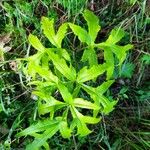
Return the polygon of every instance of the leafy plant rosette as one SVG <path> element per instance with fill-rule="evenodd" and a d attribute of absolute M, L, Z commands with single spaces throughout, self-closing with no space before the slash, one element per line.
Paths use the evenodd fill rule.
<path fill-rule="evenodd" d="M 119 28 L 112 30 L 107 40 L 101 43 L 95 43 L 95 40 L 100 29 L 98 17 L 88 10 L 84 10 L 83 16 L 87 23 L 88 27 L 88 31 L 77 25 L 69 22 L 61 25 L 56 34 L 54 27 L 54 19 L 49 19 L 43 16 L 41 23 L 43 32 L 53 46 L 53 48 L 45 48 L 37 37 L 31 34 L 29 36 L 29 42 L 37 51 L 37 53 L 25 59 L 23 71 L 28 76 L 32 77 L 32 80 L 29 84 L 36 87 L 32 94 L 38 96 L 38 113 L 43 119 L 39 120 L 37 123 L 30 126 L 26 129 L 17 134 L 17 137 L 25 136 L 29 135 L 34 137 L 34 141 L 25 148 L 28 149 L 37 149 L 42 146 L 49 150 L 47 140 L 51 138 L 58 130 L 63 138 L 70 138 L 73 133 L 80 136 L 86 136 L 92 132 L 87 125 L 90 124 L 95 124 L 101 121 L 101 114 L 108 115 L 113 109 L 117 102 L 116 100 L 108 99 L 104 94 L 113 83 L 112 76 L 114 72 L 116 56 L 119 62 L 118 66 L 121 66 L 126 57 L 127 51 L 133 47 L 130 44 L 123 46 L 117 44 L 125 34 L 123 30 Z M 71 58 L 71 56 L 66 49 L 62 48 L 62 41 L 66 35 L 69 27 L 82 43 L 86 44 L 86 47 L 83 51 L 83 56 L 82 54 L 80 65 L 75 67 Z M 96 81 L 97 78 L 104 74 L 106 72 L 106 81 L 96 87 L 92 87 Z M 98 63 L 98 59 L 96 49 L 102 50 L 104 54 L 104 63 Z"/>

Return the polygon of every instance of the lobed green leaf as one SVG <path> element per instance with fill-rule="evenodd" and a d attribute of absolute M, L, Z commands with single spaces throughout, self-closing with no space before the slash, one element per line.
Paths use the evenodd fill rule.
<path fill-rule="evenodd" d="M 73 101 L 73 105 L 76 107 L 88 109 L 98 110 L 99 108 L 100 107 L 88 101 L 81 98 L 75 98 Z"/>
<path fill-rule="evenodd" d="M 86 9 L 83 14 L 84 19 L 87 21 L 88 27 L 88 33 L 91 39 L 91 40 L 93 44 L 95 40 L 100 29 L 99 22 L 99 20 L 97 16 L 92 12 Z"/>
<path fill-rule="evenodd" d="M 46 119 L 42 121 L 39 121 L 37 124 L 33 125 L 32 125 L 26 129 L 20 132 L 15 136 L 19 137 L 23 136 L 32 135 L 34 133 L 44 131 L 52 127 L 53 127 L 57 126 L 58 122 L 59 121 Z"/>
<path fill-rule="evenodd" d="M 100 75 L 104 73 L 106 70 L 106 66 L 107 68 L 106 64 L 101 64 L 103 65 L 97 65 L 90 67 L 92 68 L 87 69 L 87 67 L 82 68 L 78 73 L 77 80 L 78 83 L 82 83 L 96 78 Z"/>
<path fill-rule="evenodd" d="M 72 94 L 71 94 L 66 86 L 61 83 L 57 83 L 59 84 L 57 86 L 65 102 L 69 104 L 72 104 L 73 98 L 72 99 Z"/>
<path fill-rule="evenodd" d="M 63 23 L 65 24 L 62 24 L 59 28 L 57 33 L 55 37 L 55 41 L 57 42 L 58 47 L 62 48 L 61 47 L 62 41 L 64 38 L 66 34 L 68 26 L 68 23 Z"/>
<path fill-rule="evenodd" d="M 46 49 L 45 48 L 41 43 L 39 39 L 38 40 L 37 36 L 35 36 L 31 34 L 30 34 L 28 38 L 29 41 L 32 46 L 37 50 L 41 52 L 42 52 Z"/>
<path fill-rule="evenodd" d="M 51 96 L 50 95 L 49 99 L 42 99 L 38 104 L 38 111 L 40 115 L 43 115 L 47 113 L 53 113 L 62 108 L 63 107 L 67 106 L 67 104 L 63 102 L 57 100 Z M 43 100 L 45 100 L 45 103 L 42 103 Z"/>
<path fill-rule="evenodd" d="M 68 79 L 72 81 L 75 81 L 76 77 L 76 72 L 74 68 L 75 67 L 70 66 L 69 68 L 65 60 L 64 59 L 59 57 L 60 56 L 50 51 L 47 51 L 48 54 L 50 59 L 51 59 L 54 65 L 58 71 L 62 74 Z"/>
<path fill-rule="evenodd" d="M 77 25 L 70 23 L 69 22 L 69 26 L 72 30 L 74 34 L 78 37 L 81 42 L 86 43 L 89 45 L 91 44 L 91 39 L 89 35 L 86 30 Z"/>
<path fill-rule="evenodd" d="M 63 138 L 70 138 L 71 136 L 71 130 L 72 129 L 68 128 L 67 122 L 65 121 L 61 121 L 60 125 L 59 123 L 60 132 Z"/>
<path fill-rule="evenodd" d="M 105 82 L 100 86 L 96 88 L 94 88 L 90 86 L 88 86 L 84 84 L 82 84 L 82 88 L 90 95 L 90 97 L 94 100 L 95 104 L 99 106 L 102 105 L 103 108 L 102 113 L 103 111 L 106 115 L 107 114 L 113 110 L 115 108 L 113 108 L 117 102 L 118 101 L 112 101 L 112 102 L 107 98 L 104 96 L 103 97 L 103 91 L 104 93 L 107 89 L 107 88 L 113 83 L 108 81 L 108 82 L 109 83 Z M 97 116 L 96 115 L 98 112 L 99 111 L 95 111 L 95 115 L 93 116 Z M 100 93 L 101 91 L 102 93 Z"/>
<path fill-rule="evenodd" d="M 107 40 L 106 41 L 107 44 L 113 45 L 120 41 L 125 35 L 125 34 L 124 30 L 120 28 L 115 28 L 117 29 L 113 29 L 110 34 Z"/>
<path fill-rule="evenodd" d="M 51 20 L 45 17 L 42 17 L 41 23 L 41 27 L 45 36 L 47 37 L 52 44 L 56 46 L 57 44 L 55 40 L 55 36 L 54 23 L 54 19 L 51 19 Z"/>
<path fill-rule="evenodd" d="M 98 65 L 98 61 L 96 53 L 94 48 L 88 48 L 90 49 L 85 49 L 82 56 L 81 61 L 85 62 L 88 61 L 90 66 L 91 67 L 95 65 Z M 90 57 L 89 58 L 89 56 L 90 56 Z"/>

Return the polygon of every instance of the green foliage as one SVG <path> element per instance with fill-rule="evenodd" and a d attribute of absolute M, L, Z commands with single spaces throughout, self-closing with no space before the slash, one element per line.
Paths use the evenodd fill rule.
<path fill-rule="evenodd" d="M 120 75 L 121 77 L 130 78 L 132 77 L 133 73 L 135 67 L 133 63 L 124 63 L 121 69 Z"/>
<path fill-rule="evenodd" d="M 150 55 L 146 54 L 144 54 L 141 59 L 142 63 L 143 62 L 145 63 L 143 64 L 150 65 Z"/>
<path fill-rule="evenodd" d="M 53 47 L 44 36 L 41 36 L 40 24 L 40 20 L 43 15 L 52 18 L 57 21 L 54 25 L 58 29 L 59 25 L 67 20 L 75 21 L 79 25 L 86 28 L 88 33 L 88 27 L 79 14 L 85 6 L 92 10 L 101 18 L 100 23 L 102 27 L 102 31 L 97 34 L 96 43 L 106 39 L 109 32 L 115 25 L 125 29 L 128 33 L 126 37 L 121 40 L 121 45 L 126 44 L 129 40 L 134 43 L 134 51 L 128 54 L 128 58 L 119 69 L 116 55 L 105 49 L 105 60 L 111 57 L 110 64 L 114 62 L 115 74 L 111 78 L 115 77 L 116 81 L 110 89 L 104 94 L 111 99 L 113 97 L 120 100 L 117 107 L 109 117 L 102 115 L 102 122 L 92 126 L 86 125 L 94 132 L 88 136 L 82 138 L 75 135 L 68 140 L 64 139 L 60 136 L 59 131 L 52 138 L 47 140 L 53 149 L 94 149 L 108 149 L 112 150 L 133 149 L 143 150 L 150 149 L 149 133 L 150 129 L 149 123 L 144 121 L 144 119 L 149 119 L 149 99 L 150 95 L 149 80 L 149 52 L 150 46 L 149 41 L 150 29 L 150 19 L 149 0 L 101 1 L 94 1 L 97 3 L 92 3 L 92 1 L 82 0 L 59 0 L 53 1 L 41 0 L 43 1 L 35 0 L 30 1 L 28 0 L 21 1 L 15 0 L 2 0 L 0 4 L 1 9 L 0 14 L 0 32 L 5 35 L 11 31 L 11 42 L 4 46 L 1 51 L 0 72 L 0 81 L 2 85 L 0 97 L 1 101 L 0 106 L 0 149 L 25 149 L 24 147 L 32 142 L 32 137 L 28 136 L 19 140 L 14 136 L 21 128 L 24 128 L 39 122 L 37 118 L 43 121 L 47 118 L 49 118 L 47 113 L 51 110 L 51 117 L 54 104 L 55 106 L 59 117 L 62 111 L 65 107 L 62 98 L 59 91 L 55 92 L 56 88 L 53 81 L 46 82 L 44 78 L 49 78 L 49 71 L 38 68 L 38 75 L 32 68 L 35 62 L 39 65 L 42 60 L 43 64 L 43 68 L 50 68 L 53 73 L 64 82 L 64 78 L 58 70 L 54 73 L 54 68 L 51 61 L 49 61 L 49 66 L 46 65 L 48 60 L 47 55 L 43 56 L 41 61 L 35 61 L 41 57 L 39 53 L 36 59 L 30 62 L 31 67 L 30 71 L 36 77 L 27 86 L 26 83 L 32 78 L 27 78 L 20 72 L 11 70 L 10 65 L 15 64 L 12 60 L 19 57 L 28 57 L 36 52 L 32 46 L 28 45 L 27 35 L 32 32 L 33 34 L 38 36 L 40 41 L 47 47 Z M 62 41 L 62 49 L 55 48 L 51 50 L 63 57 L 66 60 L 68 67 L 70 59 L 77 73 L 86 66 L 88 71 L 90 68 L 87 63 L 92 64 L 97 64 L 97 59 L 90 59 L 98 57 L 98 62 L 103 62 L 103 51 L 99 48 L 90 49 L 86 43 L 81 44 L 71 32 L 67 32 L 67 36 Z M 90 94 L 89 96 L 80 84 L 75 90 L 74 87 L 70 87 L 70 82 L 65 82 L 65 86 L 71 93 L 75 97 L 81 98 L 90 101 Z M 86 81 L 85 85 L 95 88 L 104 80 L 104 74 L 101 79 L 100 76 L 96 79 Z M 40 94 L 46 95 L 47 93 L 51 93 L 51 99 L 55 99 L 53 104 L 48 101 L 37 100 L 36 93 L 40 99 Z M 96 110 L 89 111 L 87 109 L 76 107 L 85 116 L 92 115 L 92 111 L 96 114 Z M 23 122 L 16 128 L 10 126 L 15 123 L 19 124 L 19 121 L 14 121 L 21 111 L 22 113 L 20 119 Z M 136 66 L 132 72 L 133 78 L 127 79 L 121 77 L 127 78 L 131 76 L 131 72 L 128 74 L 127 70 L 131 70 L 128 62 Z M 35 89 L 38 84 L 38 90 L 31 95 L 32 88 Z M 69 129 L 70 128 L 71 112 L 68 116 Z M 7 51 L 6 46 L 12 47 L 10 52 Z M 45 82 L 41 83 L 40 78 L 40 74 Z M 49 146 L 45 144 L 45 148 L 49 149 Z M 30 96 L 34 98 L 36 100 L 31 100 Z M 43 90 L 42 94 L 37 92 Z M 78 60 L 82 57 L 82 62 Z M 37 114 L 38 105 L 40 107 Z M 76 133 L 76 128 L 72 134 Z M 39 134 L 46 131 L 42 130 Z M 110 68 L 110 74 L 113 68 Z M 85 54 L 81 57 L 82 52 Z M 64 88 L 60 84 L 61 89 Z M 24 71 L 27 71 L 25 67 Z M 54 81 L 58 79 L 53 79 Z"/>
<path fill-rule="evenodd" d="M 82 137 L 87 135 L 92 132 L 87 125 L 90 124 L 97 124 L 101 119 L 101 115 L 108 115 L 113 109 L 117 102 L 116 100 L 107 98 L 104 94 L 114 82 L 114 80 L 108 80 L 111 78 L 114 71 L 114 53 L 117 57 L 119 62 L 120 67 L 126 57 L 126 52 L 133 47 L 131 45 L 119 46 L 117 44 L 124 35 L 124 31 L 120 29 L 112 30 L 109 37 L 105 42 L 96 44 L 95 40 L 100 29 L 98 17 L 88 10 L 84 10 L 83 16 L 87 22 L 88 26 L 88 31 L 81 27 L 72 23 L 65 23 L 60 26 L 57 33 L 55 32 L 54 25 L 54 19 L 50 19 L 43 17 L 41 22 L 44 35 L 47 37 L 53 46 L 52 48 L 45 48 L 37 37 L 31 34 L 29 36 L 29 42 L 37 51 L 37 53 L 25 59 L 23 66 L 23 70 L 27 77 L 31 79 L 30 85 L 35 85 L 33 92 L 34 95 L 38 96 L 38 112 L 41 117 L 41 122 L 40 120 L 26 129 L 17 134 L 17 137 L 29 135 L 34 137 L 34 141 L 26 147 L 29 149 L 37 149 L 43 145 L 47 150 L 49 147 L 47 141 L 50 138 L 59 131 L 63 138 L 70 138 L 72 134 L 76 134 Z M 83 50 L 83 57 L 81 58 L 81 65 L 75 66 L 72 60 L 71 61 L 72 56 L 66 49 L 62 48 L 62 42 L 66 34 L 69 27 L 76 36 L 77 36 L 81 43 L 87 44 L 87 48 Z M 104 50 L 104 59 L 106 62 L 102 64 L 98 64 L 98 60 L 95 49 L 97 48 Z M 107 73 L 106 77 L 107 81 L 96 87 L 90 86 L 96 84 L 95 80 L 101 77 L 106 71 Z M 86 94 L 84 96 L 80 94 L 82 92 Z M 88 85 L 89 82 L 93 84 Z M 88 61 L 88 63 L 82 63 Z M 51 117 L 45 117 L 49 115 Z"/>
<path fill-rule="evenodd" d="M 143 101 L 148 101 L 149 103 L 150 91 L 150 82 L 149 81 L 147 82 L 146 83 L 144 87 L 143 85 L 141 89 L 137 91 L 138 97 L 137 96 L 138 101 L 145 102 Z"/>
<path fill-rule="evenodd" d="M 62 6 L 63 6 L 63 8 L 67 10 L 67 16 L 70 17 L 72 15 L 76 15 L 76 14 L 81 12 L 86 5 L 87 4 L 87 0 L 70 0 L 72 1 L 66 0 L 56 0 L 56 2 Z"/>
<path fill-rule="evenodd" d="M 127 51 L 131 49 L 133 46 L 130 44 L 128 44 L 124 46 L 117 45 L 118 42 L 123 38 L 125 34 L 123 30 L 119 28 L 117 29 L 112 30 L 110 35 L 106 41 L 102 43 L 98 44 L 96 44 L 100 49 L 104 50 L 104 58 L 109 67 L 107 69 L 107 79 L 110 79 L 112 77 L 114 70 L 115 66 L 114 59 L 114 54 L 115 54 L 117 58 L 119 61 L 119 62 L 118 66 L 120 67 L 124 60 L 125 60 Z"/>

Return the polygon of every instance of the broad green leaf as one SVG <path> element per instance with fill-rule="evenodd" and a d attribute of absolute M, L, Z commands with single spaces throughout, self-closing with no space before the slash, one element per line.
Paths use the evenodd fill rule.
<path fill-rule="evenodd" d="M 50 81 L 50 84 L 45 82 L 39 81 L 39 83 L 36 83 L 35 81 L 35 85 L 37 85 L 36 88 L 32 93 L 32 94 L 37 96 L 43 99 L 49 99 L 49 98 L 56 90 L 56 84 L 53 83 L 52 85 Z M 34 80 L 33 83 L 34 85 Z"/>
<path fill-rule="evenodd" d="M 68 23 L 65 23 L 60 26 L 57 33 L 55 35 L 54 23 L 54 19 L 51 19 L 51 20 L 45 17 L 42 17 L 42 21 L 41 22 L 43 31 L 45 35 L 53 45 L 59 48 L 61 48 L 62 41 L 66 34 L 68 26 Z"/>
<path fill-rule="evenodd" d="M 81 136 L 85 136 L 89 134 L 90 133 L 92 132 L 88 129 L 88 128 L 86 124 L 86 123 L 91 124 L 95 124 L 99 122 L 100 120 L 100 118 L 96 118 L 88 116 L 85 116 L 80 113 L 75 107 L 71 107 L 70 109 L 73 117 L 74 118 L 71 124 L 71 129 L 74 129 L 77 125 L 77 134 L 79 134 Z"/>
<path fill-rule="evenodd" d="M 55 40 L 55 36 L 54 23 L 54 19 L 51 19 L 51 20 L 45 17 L 42 17 L 41 23 L 41 27 L 45 36 L 46 36 L 53 45 L 57 46 L 57 44 Z"/>
<path fill-rule="evenodd" d="M 57 42 L 58 47 L 62 48 L 61 47 L 62 41 L 65 36 L 67 31 L 68 25 L 69 24 L 65 23 L 63 24 L 59 27 L 59 28 L 57 33 L 55 37 L 55 41 Z"/>
<path fill-rule="evenodd" d="M 82 56 L 81 61 L 84 62 L 89 61 L 89 57 L 91 53 L 89 49 L 85 49 Z"/>
<path fill-rule="evenodd" d="M 88 57 L 90 67 L 95 66 L 93 65 L 98 65 L 98 61 L 95 49 L 94 48 L 90 48 L 89 50 L 90 52 L 89 56 L 91 57 Z"/>
<path fill-rule="evenodd" d="M 79 84 L 78 84 L 74 90 L 73 91 L 73 95 L 72 93 L 73 98 L 77 97 L 80 91 L 81 87 Z"/>
<path fill-rule="evenodd" d="M 74 118 L 71 124 L 71 129 L 73 130 L 76 126 L 77 128 L 77 135 L 80 135 L 81 137 L 86 136 L 91 133 L 91 130 L 89 130 L 86 124 L 87 123 L 85 123 L 77 118 Z"/>
<path fill-rule="evenodd" d="M 127 54 L 125 53 L 129 50 L 133 48 L 133 45 L 129 44 L 125 45 L 126 46 L 121 46 L 113 44 L 106 42 L 102 42 L 104 43 L 96 44 L 95 45 L 96 47 L 100 47 L 99 48 L 104 50 L 104 58 L 107 64 L 108 64 L 107 75 L 107 80 L 110 79 L 113 74 L 114 70 L 114 59 L 113 52 L 116 55 L 119 61 L 119 64 L 117 65 L 121 66 L 121 65 L 125 59 Z"/>
<path fill-rule="evenodd" d="M 114 58 L 112 50 L 112 46 L 111 48 L 112 45 L 108 43 L 104 42 L 102 43 L 96 45 L 96 46 L 103 50 L 104 50 L 104 59 L 108 67 L 107 68 L 107 74 L 106 79 L 109 80 L 112 76 L 114 72 L 115 67 L 114 64 Z"/>
<path fill-rule="evenodd" d="M 41 58 L 41 67 L 47 70 L 49 70 L 49 58 L 47 54 L 48 53 L 43 53 L 42 57 Z"/>
<path fill-rule="evenodd" d="M 125 34 L 124 30 L 120 28 L 115 28 L 117 29 L 113 29 L 110 34 L 107 40 L 106 39 L 106 43 L 111 45 L 115 44 L 121 40 L 125 35 Z"/>
<path fill-rule="evenodd" d="M 74 110 L 74 112 L 78 119 L 82 122 L 89 124 L 95 124 L 99 122 L 101 118 L 97 118 L 89 116 L 85 116 L 80 113 L 76 108 L 72 107 Z"/>
<path fill-rule="evenodd" d="M 51 95 L 50 94 L 52 93 L 46 93 L 46 91 L 44 89 L 41 91 L 36 90 L 31 93 L 46 101 L 49 100 Z"/>
<path fill-rule="evenodd" d="M 121 65 L 125 59 L 126 57 L 126 52 L 133 48 L 133 45 L 129 44 L 128 44 L 124 46 L 114 45 L 112 45 L 111 48 L 113 52 L 117 57 L 119 60 L 119 65 Z"/>
<path fill-rule="evenodd" d="M 29 57 L 30 58 L 25 59 L 28 61 L 27 67 L 24 67 L 23 69 L 24 73 L 28 76 L 28 75 L 32 77 L 33 77 L 34 80 L 37 73 L 37 72 L 38 71 L 34 70 L 36 65 L 37 67 L 40 63 L 41 57 L 42 57 L 42 53 L 38 52 L 38 53 L 34 55 Z"/>
<path fill-rule="evenodd" d="M 46 119 L 43 121 L 39 121 L 37 124 L 33 125 L 32 125 L 24 130 L 20 132 L 15 136 L 19 137 L 23 136 L 32 135 L 34 133 L 44 131 L 52 127 L 53 127 L 57 126 L 58 122 L 59 121 Z"/>
<path fill-rule="evenodd" d="M 38 102 L 38 111 L 40 115 L 43 115 L 49 112 L 52 119 L 55 112 L 56 111 L 63 107 L 67 106 L 68 105 L 64 103 L 57 100 L 51 96 L 53 88 L 51 91 L 50 87 L 48 90 L 44 89 L 41 88 L 41 92 L 39 88 L 38 90 L 40 91 L 35 91 L 31 93 L 39 97 Z"/>
<path fill-rule="evenodd" d="M 125 45 L 126 46 L 121 46 L 114 44 L 113 44 L 106 42 L 102 42 L 104 43 L 96 44 L 95 45 L 96 47 L 100 47 L 99 48 L 104 50 L 104 54 L 107 49 L 108 52 L 108 50 L 113 52 L 117 57 L 119 60 L 119 65 L 121 65 L 125 59 L 126 57 L 126 52 L 133 48 L 133 45 L 129 44 Z M 109 60 L 108 58 L 107 60 Z"/>
<path fill-rule="evenodd" d="M 73 99 L 71 93 L 69 92 L 67 87 L 64 87 L 66 86 L 61 83 L 57 83 L 59 84 L 57 86 L 65 102 L 69 104 L 72 104 Z"/>
<path fill-rule="evenodd" d="M 86 123 L 91 124 L 98 124 L 96 123 L 100 122 L 101 118 L 100 117 L 98 118 L 87 116 L 83 116 L 82 114 L 81 119 L 82 120 Z"/>
<path fill-rule="evenodd" d="M 59 125 L 60 132 L 63 138 L 70 138 L 71 136 L 71 130 L 72 129 L 68 128 L 67 122 L 65 121 L 61 121 Z"/>
<path fill-rule="evenodd" d="M 100 104 L 103 108 L 102 113 L 103 111 L 106 115 L 107 114 L 113 110 L 115 108 L 113 108 L 117 102 L 118 101 L 112 101 L 112 102 L 100 93 L 100 87 L 96 88 L 94 88 L 90 86 L 88 86 L 84 84 L 82 84 L 82 88 L 86 91 L 95 102 L 95 104 L 100 106 Z M 99 112 L 97 111 L 94 113 L 96 114 Z M 94 116 L 96 116 L 95 114 Z"/>
<path fill-rule="evenodd" d="M 71 66 L 69 68 L 66 62 L 63 58 L 61 58 L 56 54 L 50 51 L 47 51 L 48 54 L 50 59 L 51 59 L 54 65 L 58 71 L 62 74 L 68 79 L 72 81 L 74 81 L 76 78 L 76 72 L 74 68 Z"/>
<path fill-rule="evenodd" d="M 71 135 L 71 131 L 67 126 L 67 125 L 66 121 L 63 121 L 59 119 L 60 120 L 52 120 L 46 119 L 48 120 L 40 121 L 36 124 L 34 125 L 32 125 L 26 129 L 16 135 L 18 137 L 23 136 L 30 135 L 35 137 L 35 139 L 31 144 L 27 145 L 27 150 L 31 149 L 35 150 L 41 147 L 42 146 L 44 146 L 49 147 L 45 145 L 47 144 L 46 143 L 47 139 L 51 138 L 59 129 L 61 133 L 64 138 L 69 138 Z M 40 131 L 44 131 L 43 133 Z M 60 118 L 62 118 L 61 116 Z M 42 133 L 39 133 L 40 132 Z"/>
<path fill-rule="evenodd" d="M 106 64 L 102 64 L 104 65 L 97 65 L 90 67 L 92 68 L 87 69 L 87 67 L 82 68 L 78 73 L 77 80 L 78 83 L 82 83 L 96 78 L 100 75 L 104 73 L 105 72 L 107 68 L 105 67 L 107 67 Z"/>
<path fill-rule="evenodd" d="M 32 150 L 30 149 L 35 150 L 36 150 L 40 148 L 41 146 L 45 145 L 46 141 L 52 137 L 59 129 L 59 124 L 54 125 L 56 126 L 52 126 L 47 129 L 43 134 L 41 134 L 40 138 L 35 138 L 35 139 L 31 144 L 27 145 L 26 150 Z"/>
<path fill-rule="evenodd" d="M 62 48 L 47 48 L 44 50 L 49 51 L 50 51 L 59 55 L 60 58 L 64 57 L 62 58 L 66 59 L 64 60 L 71 61 L 69 53 L 67 52 L 68 51 Z"/>
<path fill-rule="evenodd" d="M 96 88 L 89 86 L 88 86 L 84 84 L 82 84 L 82 89 L 86 91 L 94 101 L 96 105 L 100 106 L 101 103 L 103 103 L 103 100 L 102 102 L 99 96 L 101 96 L 101 93 L 98 92 L 98 94 Z"/>
<path fill-rule="evenodd" d="M 100 107 L 88 101 L 81 98 L 75 98 L 73 101 L 73 105 L 76 107 L 88 109 L 98 110 L 99 108 Z"/>
<path fill-rule="evenodd" d="M 45 48 L 41 43 L 39 39 L 38 40 L 37 36 L 35 36 L 31 34 L 30 34 L 28 38 L 31 45 L 37 50 L 41 52 L 44 52 Z"/>
<path fill-rule="evenodd" d="M 104 82 L 99 86 L 95 89 L 102 95 L 105 93 L 114 82 L 114 80 L 109 80 L 105 82 Z"/>
<path fill-rule="evenodd" d="M 91 40 L 89 35 L 86 30 L 77 25 L 70 23 L 69 24 L 69 25 L 75 35 L 78 36 L 79 40 L 84 43 L 87 43 L 89 46 L 91 44 Z"/>
<path fill-rule="evenodd" d="M 88 26 L 88 32 L 90 37 L 92 41 L 93 44 L 95 40 L 100 29 L 99 22 L 99 20 L 97 16 L 95 15 L 94 14 L 94 13 L 86 9 L 83 14 L 83 16 L 87 22 Z"/>
<path fill-rule="evenodd" d="M 114 67 L 115 69 L 114 62 L 114 57 L 112 51 L 108 48 L 104 50 L 104 60 L 105 60 L 108 67 L 107 68 L 107 77 L 106 78 L 107 80 L 111 78 L 114 72 Z"/>
<path fill-rule="evenodd" d="M 85 62 L 88 61 L 90 66 L 91 67 L 98 64 L 97 56 L 94 48 L 91 48 L 84 50 L 81 61 Z M 90 57 L 89 58 L 89 56 L 90 56 Z"/>
<path fill-rule="evenodd" d="M 72 107 L 70 108 L 73 118 L 74 118 L 71 124 L 71 129 L 73 130 L 76 126 L 77 128 L 77 134 L 81 136 L 85 136 L 91 133 L 91 132 L 88 128 L 85 122 L 80 119 L 80 114 L 76 108 Z"/>
<path fill-rule="evenodd" d="M 38 104 L 38 110 L 40 115 L 43 115 L 50 112 L 51 113 L 52 112 L 53 113 L 59 109 L 65 106 L 66 106 L 68 105 L 64 103 L 57 100 L 51 96 L 50 97 L 50 98 L 45 100 L 44 98 L 45 102 L 46 103 L 42 103 L 43 100 L 41 100 Z"/>
<path fill-rule="evenodd" d="M 32 61 L 36 63 L 34 64 L 40 64 L 41 56 L 42 58 L 43 54 L 44 53 L 38 52 L 37 53 L 29 57 L 24 59 L 24 60 L 29 62 Z"/>
<path fill-rule="evenodd" d="M 54 75 L 51 71 L 43 68 L 37 65 L 33 65 L 35 66 L 32 66 L 32 68 L 35 72 L 36 70 L 36 74 L 37 72 L 40 76 L 48 81 L 50 81 L 57 84 L 58 82 L 58 77 Z"/>
<path fill-rule="evenodd" d="M 70 54 L 69 56 L 68 52 L 64 49 L 59 50 L 61 51 L 61 54 L 64 59 L 68 61 L 71 61 Z"/>
<path fill-rule="evenodd" d="M 114 100 L 113 101 L 109 101 L 106 97 L 102 96 L 101 99 L 103 99 L 104 102 L 105 100 L 105 105 L 103 105 L 103 109 L 104 108 L 102 112 L 105 114 L 109 114 L 110 112 L 114 110 L 114 106 L 116 105 L 118 101 Z"/>

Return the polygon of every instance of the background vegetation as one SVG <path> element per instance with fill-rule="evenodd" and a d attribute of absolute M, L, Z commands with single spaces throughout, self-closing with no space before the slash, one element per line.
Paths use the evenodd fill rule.
<path fill-rule="evenodd" d="M 86 26 L 81 14 L 85 8 L 92 10 L 100 19 L 100 23 L 103 28 L 97 37 L 99 41 L 106 39 L 111 30 L 116 26 L 123 28 L 128 34 L 122 41 L 123 44 L 129 41 L 134 45 L 134 49 L 128 53 L 128 56 L 123 65 L 122 69 L 121 76 L 115 75 L 116 81 L 107 93 L 107 96 L 112 95 L 119 100 L 117 107 L 109 116 L 103 116 L 102 122 L 93 127 L 93 133 L 84 138 L 79 138 L 75 136 L 69 140 L 62 139 L 59 135 L 55 135 L 49 142 L 52 149 L 85 149 L 120 150 L 146 150 L 150 149 L 150 84 L 150 4 L 150 0 L 105 0 L 101 1 L 83 0 L 31 0 L 33 1 L 27 0 L 22 1 L 16 0 L 2 0 L 0 3 L 0 50 L 0 61 L 0 149 L 9 149 L 24 148 L 32 139 L 31 137 L 18 139 L 14 135 L 19 131 L 27 127 L 35 121 L 37 117 L 37 109 L 35 104 L 36 102 L 31 94 L 32 88 L 27 87 L 24 75 L 17 70 L 17 63 L 15 62 L 15 58 L 26 57 L 34 53 L 34 49 L 29 46 L 27 38 L 30 32 L 34 33 L 40 37 L 42 41 L 46 42 L 44 36 L 41 37 L 40 22 L 42 16 L 50 17 L 54 17 L 56 21 L 56 27 L 66 21 L 70 21 L 83 26 Z M 75 50 L 80 49 L 80 45 L 74 42 L 74 44 L 69 46 Z M 66 38 L 66 44 L 72 40 L 76 41 L 76 39 Z"/>

